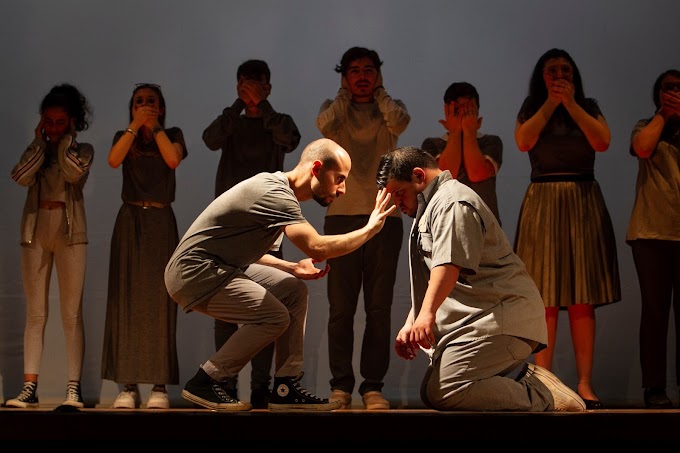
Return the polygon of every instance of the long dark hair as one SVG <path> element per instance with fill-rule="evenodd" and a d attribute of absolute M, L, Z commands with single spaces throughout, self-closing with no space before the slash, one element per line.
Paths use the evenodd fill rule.
<path fill-rule="evenodd" d="M 76 131 L 82 131 L 88 129 L 91 120 L 92 112 L 92 108 L 84 95 L 74 86 L 68 83 L 64 83 L 59 85 L 54 86 L 43 99 L 40 105 L 40 113 L 42 114 L 46 109 L 54 107 L 63 108 L 66 112 L 74 121 L 74 127 Z"/>
<path fill-rule="evenodd" d="M 518 117 L 522 123 L 535 114 L 541 107 L 548 97 L 548 91 L 543 76 L 543 70 L 546 62 L 551 59 L 558 58 L 563 58 L 568 61 L 571 66 L 573 71 L 574 97 L 575 101 L 591 115 L 595 115 L 596 111 L 596 101 L 585 97 L 582 79 L 577 65 L 569 53 L 562 49 L 554 48 L 545 52 L 538 60 L 533 70 L 529 84 L 528 95 Z M 575 126 L 573 120 L 561 104 L 555 111 L 551 119 L 560 120 Z"/>

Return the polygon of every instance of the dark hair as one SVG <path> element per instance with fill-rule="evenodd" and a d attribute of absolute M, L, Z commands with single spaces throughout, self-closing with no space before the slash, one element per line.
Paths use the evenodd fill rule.
<path fill-rule="evenodd" d="M 660 74 L 655 81 L 653 87 L 653 92 L 652 92 L 654 104 L 657 110 L 661 107 L 660 95 L 661 85 L 664 79 L 668 76 L 672 76 L 680 79 L 680 71 L 675 69 L 669 69 Z"/>
<path fill-rule="evenodd" d="M 533 70 L 529 84 L 529 89 L 528 96 L 518 116 L 519 121 L 524 121 L 532 116 L 537 112 L 548 97 L 548 91 L 543 76 L 544 65 L 548 60 L 556 58 L 563 58 L 567 60 L 571 66 L 573 71 L 574 97 L 575 101 L 590 114 L 594 116 L 597 111 L 597 102 L 593 99 L 586 99 L 583 86 L 581 75 L 577 65 L 569 53 L 562 49 L 553 48 L 545 52 L 538 60 Z M 555 111 L 551 119 L 555 118 L 565 122 L 574 127 L 575 123 L 564 107 L 561 104 Z"/>
<path fill-rule="evenodd" d="M 405 146 L 396 149 L 386 154 L 381 157 L 376 178 L 376 182 L 379 189 L 385 188 L 390 180 L 405 181 L 411 181 L 412 173 L 415 167 L 435 169 L 439 168 L 436 160 L 432 155 L 414 146 Z"/>
<path fill-rule="evenodd" d="M 92 114 L 92 107 L 82 93 L 74 86 L 66 83 L 65 83 L 53 87 L 47 95 L 43 99 L 40 105 L 40 111 L 41 115 L 46 109 L 53 107 L 63 108 L 70 118 L 74 119 L 74 127 L 76 131 L 82 131 L 88 129 Z"/>
<path fill-rule="evenodd" d="M 478 109 L 480 105 L 478 92 L 475 87 L 471 84 L 467 82 L 457 82 L 451 84 L 447 89 L 444 95 L 444 102 L 447 104 L 461 97 L 470 98 L 475 99 Z"/>
<path fill-rule="evenodd" d="M 266 83 L 270 83 L 270 77 L 271 75 L 270 70 L 266 62 L 262 60 L 251 59 L 244 62 L 238 67 L 237 72 L 237 81 L 242 76 L 248 79 L 260 80 L 263 75 L 265 77 Z"/>
<path fill-rule="evenodd" d="M 345 76 L 352 62 L 362 58 L 370 58 L 378 73 L 383 63 L 380 59 L 377 52 L 363 47 L 352 47 L 344 53 L 339 64 L 335 66 L 335 71 Z"/>
<path fill-rule="evenodd" d="M 136 84 L 128 104 L 129 116 L 129 120 L 131 123 L 133 119 L 132 110 L 134 99 L 135 94 L 141 89 L 145 88 L 154 91 L 157 95 L 159 99 L 159 105 L 162 113 L 159 114 L 158 121 L 161 126 L 165 128 L 165 123 L 166 113 L 167 113 L 165 100 L 161 90 L 160 85 L 149 83 L 144 83 L 140 84 Z"/>

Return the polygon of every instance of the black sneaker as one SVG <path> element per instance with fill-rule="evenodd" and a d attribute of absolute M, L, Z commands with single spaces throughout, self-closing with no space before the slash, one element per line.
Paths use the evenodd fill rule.
<path fill-rule="evenodd" d="M 80 408 L 84 408 L 84 402 L 82 397 L 81 390 L 80 382 L 76 381 L 70 381 L 67 383 L 66 396 L 66 400 L 61 404 Z"/>
<path fill-rule="evenodd" d="M 211 378 L 200 366 L 197 373 L 192 379 L 188 381 L 181 394 L 183 398 L 195 404 L 217 411 L 247 411 L 253 408 L 251 405 L 237 400 L 229 396 L 222 386 L 221 383 Z"/>
<path fill-rule="evenodd" d="M 299 383 L 302 378 L 303 372 L 298 377 L 275 377 L 274 382 L 274 390 L 271 395 L 268 406 L 270 410 L 275 411 L 279 410 L 296 411 L 329 411 L 334 409 L 338 409 L 341 405 L 341 401 L 331 401 L 317 397 L 301 387 Z"/>
<path fill-rule="evenodd" d="M 227 394 L 234 400 L 238 400 L 238 396 L 237 381 L 236 379 L 228 379 L 219 383 L 220 385 Z"/>
<path fill-rule="evenodd" d="M 271 394 L 271 391 L 267 388 L 253 388 L 251 392 L 250 398 L 250 402 L 254 409 L 267 409 Z"/>
<path fill-rule="evenodd" d="M 10 400 L 6 401 L 5 406 L 7 407 L 26 408 L 37 408 L 39 405 L 39 401 L 36 393 L 37 391 L 37 382 L 26 381 L 23 385 L 21 393 L 15 398 Z"/>

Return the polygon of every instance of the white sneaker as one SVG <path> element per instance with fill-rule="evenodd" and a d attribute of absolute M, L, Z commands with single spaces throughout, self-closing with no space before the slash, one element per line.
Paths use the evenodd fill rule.
<path fill-rule="evenodd" d="M 342 390 L 336 389 L 332 391 L 332 392 L 329 398 L 329 402 L 338 401 L 342 404 L 339 409 L 351 409 L 351 394 Z"/>
<path fill-rule="evenodd" d="M 149 409 L 168 409 L 170 406 L 168 397 L 167 392 L 161 391 L 155 391 L 151 390 L 146 406 Z"/>
<path fill-rule="evenodd" d="M 113 408 L 132 409 L 139 408 L 141 404 L 141 399 L 138 388 L 130 389 L 132 388 L 125 388 L 117 397 L 113 404 Z"/>
<path fill-rule="evenodd" d="M 559 380 L 560 379 L 548 370 L 532 363 L 528 363 L 527 376 L 533 376 L 546 386 L 553 396 L 554 404 L 554 411 L 558 411 L 577 412 L 586 410 L 586 405 L 582 398 L 575 392 Z"/>

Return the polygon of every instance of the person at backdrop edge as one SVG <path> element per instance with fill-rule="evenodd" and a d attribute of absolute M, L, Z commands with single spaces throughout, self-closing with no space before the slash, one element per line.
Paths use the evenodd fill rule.
<path fill-rule="evenodd" d="M 610 130 L 596 100 L 585 96 L 580 71 L 571 56 L 563 49 L 550 49 L 541 56 L 533 69 L 528 93 L 517 116 L 515 138 L 519 151 L 528 153 L 531 166 L 531 181 L 527 189 L 520 209 L 515 238 L 515 249 L 539 288 L 545 305 L 548 330 L 548 347 L 535 355 L 536 364 L 552 370 L 559 310 L 566 310 L 569 316 L 578 379 L 577 390 L 590 410 L 604 407 L 593 389 L 592 378 L 596 325 L 594 309 L 621 300 L 621 294 L 616 244 L 612 223 L 599 185 L 594 176 L 595 154 L 608 150 L 610 140 Z"/>
<path fill-rule="evenodd" d="M 667 340 L 671 305 L 674 314 L 676 354 L 674 363 L 675 367 L 676 385 L 680 385 L 680 70 L 670 69 L 660 74 L 653 83 L 652 96 L 656 111 L 651 118 L 641 119 L 635 124 L 631 136 L 630 153 L 638 160 L 638 172 L 635 193 L 635 200 L 628 227 L 626 242 L 631 246 L 641 294 L 641 312 L 639 336 L 640 359 L 644 404 L 648 409 L 671 409 L 673 405 L 666 392 L 667 360 Z"/>
<path fill-rule="evenodd" d="M 81 388 L 81 380 L 85 343 L 82 301 L 86 268 L 87 228 L 83 191 L 94 157 L 93 145 L 76 141 L 77 133 L 88 129 L 91 121 L 92 109 L 86 97 L 73 85 L 65 83 L 53 87 L 40 103 L 40 119 L 35 129 L 35 135 L 11 173 L 12 180 L 29 188 L 22 214 L 20 235 L 22 280 L 26 302 L 26 320 L 24 332 L 24 382 L 20 395 L 5 402 L 6 407 L 34 408 L 39 406 L 37 387 L 49 307 L 49 291 L 52 267 L 56 266 L 59 289 L 59 298 L 68 364 L 65 405 L 80 408 L 84 407 Z"/>
<path fill-rule="evenodd" d="M 271 172 L 282 171 L 285 155 L 295 150 L 301 139 L 300 132 L 290 115 L 275 111 L 268 99 L 272 87 L 270 82 L 271 74 L 268 64 L 261 60 L 252 59 L 244 62 L 237 68 L 237 97 L 231 106 L 225 108 L 203 132 L 202 138 L 208 149 L 215 151 L 221 149 L 215 184 L 215 198 L 238 183 L 260 172 Z M 274 350 L 273 343 L 261 350 L 251 361 L 251 391 L 250 402 L 255 409 L 267 409 L 270 392 L 271 372 Z M 225 322 L 216 318 L 214 322 L 214 336 L 216 351 L 236 330 L 239 325 Z M 225 389 L 234 399 L 238 399 L 237 388 L 237 376 L 225 382 Z M 275 244 L 275 248 L 269 252 L 279 258 L 283 258 L 282 244 Z"/>
<path fill-rule="evenodd" d="M 339 408 L 341 402 L 318 398 L 302 387 L 304 352 L 304 334 L 308 302 L 308 290 L 304 280 L 318 279 L 326 275 L 330 269 L 329 264 L 319 270 L 315 265 L 332 257 L 351 252 L 379 233 L 394 206 L 388 207 L 389 197 L 383 191 L 376 194 L 374 208 L 365 225 L 346 234 L 321 236 L 303 217 L 299 203 L 313 198 L 323 206 L 329 205 L 345 193 L 346 180 L 351 168 L 351 157 L 340 145 L 328 139 L 319 139 L 306 146 L 295 168 L 288 172 L 260 173 L 238 184 L 218 197 L 202 212 L 188 229 L 166 267 L 165 280 L 168 291 L 185 312 L 195 311 L 241 326 L 201 367 L 186 384 L 181 396 L 187 400 L 215 411 L 248 411 L 253 405 L 232 398 L 223 388 L 224 381 L 233 378 L 264 347 L 275 341 L 275 367 L 273 389 L 268 405 L 269 410 L 327 411 Z M 296 263 L 280 259 L 267 252 L 279 240 L 282 233 L 308 257 Z"/>
<path fill-rule="evenodd" d="M 448 170 L 441 170 L 432 155 L 415 147 L 402 147 L 381 157 L 376 184 L 394 197 L 394 202 L 404 214 L 414 218 L 409 243 L 412 307 L 396 338 L 395 347 L 397 355 L 407 360 L 415 359 L 420 348 L 428 354 L 430 363 L 421 385 L 421 398 L 428 407 L 441 411 L 462 410 L 485 411 L 585 411 L 585 404 L 581 398 L 549 371 L 526 361 L 533 352 L 546 348 L 547 332 L 540 294 L 519 257 L 515 254 L 495 215 L 476 192 L 453 177 Z"/>
<path fill-rule="evenodd" d="M 453 176 L 476 191 L 490 208 L 500 223 L 496 190 L 496 176 L 502 163 L 503 144 L 499 136 L 481 133 L 482 117 L 479 116 L 479 95 L 475 87 L 467 82 L 455 82 L 448 87 L 444 95 L 444 109 L 445 119 L 438 121 L 448 131 L 441 137 L 430 137 L 425 139 L 421 146 L 423 150 L 435 156 L 441 169 L 450 171 Z"/>
<path fill-rule="evenodd" d="M 110 248 L 109 279 L 102 363 L 102 378 L 125 385 L 113 403 L 114 408 L 129 409 L 140 408 L 141 398 L 138 384 L 152 384 L 145 408 L 170 408 L 166 386 L 180 383 L 176 341 L 177 307 L 167 292 L 164 283 L 164 268 L 179 240 L 176 218 L 171 204 L 175 198 L 176 181 L 175 170 L 188 154 L 181 128 L 175 127 L 165 128 L 167 112 L 165 100 L 160 85 L 149 83 L 135 84 L 128 106 L 130 123 L 127 128 L 115 133 L 108 158 L 109 165 L 116 169 L 122 164 L 122 203 L 115 221 Z"/>
<path fill-rule="evenodd" d="M 328 277 L 327 292 L 329 304 L 328 338 L 331 400 L 341 402 L 343 408 L 349 408 L 355 384 L 353 364 L 354 322 L 359 294 L 363 289 L 365 316 L 364 334 L 361 347 L 360 372 L 363 379 L 358 389 L 367 410 L 389 409 L 389 402 L 382 393 L 384 379 L 389 367 L 391 334 L 391 308 L 403 227 L 400 213 L 395 210 L 380 233 L 356 251 L 329 261 L 333 270 Z M 324 225 L 324 233 L 329 235 L 345 233 L 364 226 L 371 213 L 376 192 L 374 177 L 380 157 L 396 147 L 399 135 L 404 132 L 410 121 L 410 117 L 403 102 L 392 98 L 383 86 L 382 63 L 377 52 L 363 47 L 352 47 L 345 52 L 334 71 L 341 74 L 341 86 L 334 100 L 327 99 L 321 105 L 316 124 L 323 136 L 333 140 L 345 148 L 352 158 L 354 169 L 347 179 L 347 195 L 327 208 Z"/>

